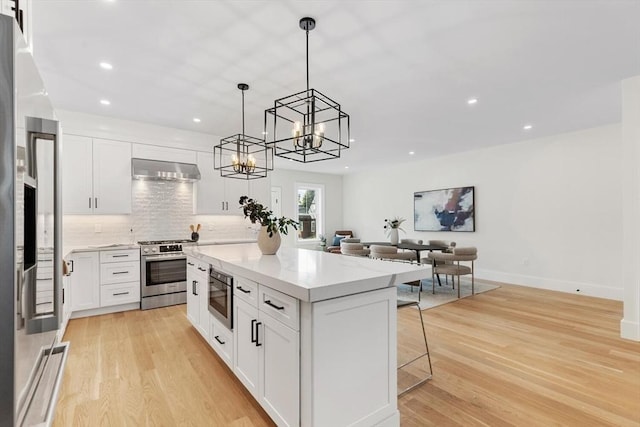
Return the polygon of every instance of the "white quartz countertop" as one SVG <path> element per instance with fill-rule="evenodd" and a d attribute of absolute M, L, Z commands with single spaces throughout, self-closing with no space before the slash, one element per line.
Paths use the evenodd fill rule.
<path fill-rule="evenodd" d="M 287 247 L 281 247 L 276 255 L 262 255 L 255 243 L 247 244 L 201 246 L 186 248 L 185 253 L 211 264 L 214 268 L 255 281 L 303 301 L 312 302 L 380 289 L 431 276 L 430 266 L 379 260 L 328 253 L 320 251 Z"/>

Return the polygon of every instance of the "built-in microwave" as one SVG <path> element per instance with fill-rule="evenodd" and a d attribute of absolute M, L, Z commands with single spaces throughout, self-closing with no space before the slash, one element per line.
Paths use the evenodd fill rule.
<path fill-rule="evenodd" d="M 230 330 L 233 329 L 233 277 L 210 267 L 209 272 L 209 299 L 208 308 L 211 313 Z"/>

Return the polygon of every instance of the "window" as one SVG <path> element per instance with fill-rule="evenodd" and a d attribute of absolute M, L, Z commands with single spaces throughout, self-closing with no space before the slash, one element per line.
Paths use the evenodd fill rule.
<path fill-rule="evenodd" d="M 323 209 L 324 186 L 317 184 L 302 184 L 298 183 L 296 186 L 296 206 L 297 220 L 300 224 L 297 234 L 298 241 L 310 241 L 319 240 L 319 236 L 323 233 L 323 220 L 324 208 Z"/>

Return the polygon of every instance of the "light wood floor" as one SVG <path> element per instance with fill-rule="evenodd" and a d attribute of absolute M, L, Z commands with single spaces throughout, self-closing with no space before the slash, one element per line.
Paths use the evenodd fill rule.
<path fill-rule="evenodd" d="M 623 303 L 607 300 L 506 285 L 499 289 L 424 311 L 434 371 L 433 379 L 399 399 L 402 426 L 640 426 L 640 344 L 619 339 L 619 325 Z M 65 338 L 72 343 L 57 410 L 54 426 L 141 426 L 145 425 L 244 426 L 267 426 L 273 424 L 224 364 L 207 346 L 186 318 L 184 305 L 153 310 L 128 312 L 70 321 Z M 401 355 L 420 344 L 416 311 L 405 308 L 399 312 Z"/>

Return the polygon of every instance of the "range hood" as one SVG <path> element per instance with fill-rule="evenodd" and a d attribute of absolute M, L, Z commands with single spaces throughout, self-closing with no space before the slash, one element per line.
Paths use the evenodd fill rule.
<path fill-rule="evenodd" d="M 174 162 L 134 158 L 132 160 L 132 175 L 133 179 L 151 180 L 165 180 L 187 182 L 193 182 L 201 179 L 201 175 L 196 164 Z"/>

